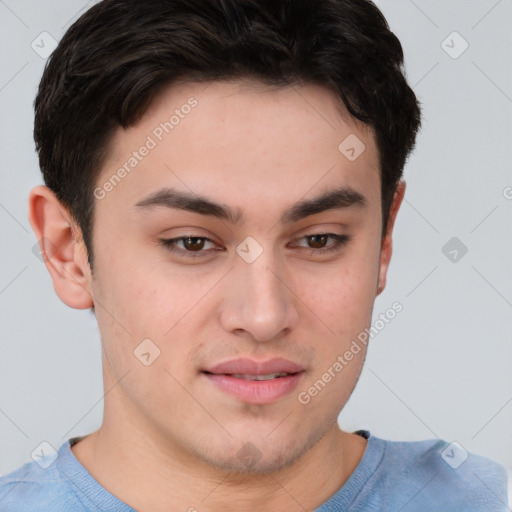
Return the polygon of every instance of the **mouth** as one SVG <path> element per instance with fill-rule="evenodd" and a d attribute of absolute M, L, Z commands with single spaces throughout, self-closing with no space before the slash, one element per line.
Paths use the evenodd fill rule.
<path fill-rule="evenodd" d="M 265 374 L 261 375 L 249 374 L 217 374 L 206 371 L 205 370 L 204 374 L 215 375 L 224 375 L 229 377 L 251 381 L 265 381 L 287 377 L 291 375 L 295 375 L 300 372 L 291 373 L 283 372 Z"/>
<path fill-rule="evenodd" d="M 287 359 L 281 358 L 274 358 L 260 361 L 247 358 L 236 358 L 238 359 L 227 360 L 217 364 L 212 367 L 203 368 L 203 372 L 214 374 L 237 375 L 243 378 L 246 376 L 261 376 L 271 378 L 281 377 L 287 374 L 294 374 L 305 370 L 300 364 Z"/>
<path fill-rule="evenodd" d="M 287 360 L 276 359 L 260 363 L 244 359 L 226 362 L 208 370 L 201 371 L 201 373 L 216 390 L 235 398 L 242 402 L 256 404 L 271 404 L 290 395 L 304 377 L 306 371 L 300 366 Z"/>

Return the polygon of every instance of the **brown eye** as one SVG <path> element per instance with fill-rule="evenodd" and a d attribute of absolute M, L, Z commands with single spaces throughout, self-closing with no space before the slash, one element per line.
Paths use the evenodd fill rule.
<path fill-rule="evenodd" d="M 215 242 L 206 237 L 185 236 L 171 239 L 161 239 L 160 242 L 167 250 L 181 257 L 201 257 L 210 255 L 214 251 L 222 251 L 225 249 L 215 247 Z M 302 251 L 308 251 L 311 255 L 333 253 L 339 250 L 351 240 L 351 235 L 342 235 L 331 233 L 315 233 L 317 234 L 306 235 L 298 239 L 302 242 L 306 242 L 306 246 L 300 244 L 296 246 Z M 213 247 L 205 250 L 205 244 L 212 244 Z M 327 244 L 330 238 L 334 243 Z M 182 248 L 178 248 L 180 244 Z"/>
<path fill-rule="evenodd" d="M 204 250 L 206 244 L 216 245 L 213 241 L 206 237 L 185 236 L 171 239 L 161 239 L 160 242 L 168 251 L 178 255 L 178 256 L 191 257 L 199 257 L 208 256 L 212 250 L 220 250 L 218 249 L 210 249 Z M 180 244 L 182 248 L 178 248 Z"/>
<path fill-rule="evenodd" d="M 315 233 L 317 234 L 305 235 L 298 240 L 305 241 L 307 245 L 297 245 L 301 250 L 309 252 L 312 255 L 318 254 L 319 255 L 340 251 L 351 239 L 351 235 L 343 235 L 331 233 Z M 327 244 L 329 239 L 333 239 L 333 243 Z"/>
<path fill-rule="evenodd" d="M 199 237 L 190 237 L 188 238 L 183 238 L 183 244 L 185 248 L 186 249 L 192 251 L 201 250 L 204 246 L 204 242 L 205 238 Z"/>
<path fill-rule="evenodd" d="M 310 243 L 310 247 L 320 249 L 324 247 L 329 237 L 328 235 L 324 234 L 314 234 L 316 235 L 311 235 L 305 238 L 308 238 Z"/>

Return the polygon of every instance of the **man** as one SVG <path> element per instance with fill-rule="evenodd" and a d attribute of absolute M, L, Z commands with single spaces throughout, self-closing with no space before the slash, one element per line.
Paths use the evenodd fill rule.
<path fill-rule="evenodd" d="M 462 462 L 457 447 L 440 440 L 401 443 L 382 440 L 365 430 L 349 433 L 338 428 L 337 419 L 358 381 L 368 346 L 363 334 L 371 322 L 375 297 L 384 288 L 392 250 L 392 230 L 405 190 L 402 172 L 420 125 L 420 107 L 404 77 L 402 48 L 376 7 L 366 0 L 149 0 L 106 0 L 92 7 L 69 29 L 47 64 L 36 99 L 35 140 L 46 185 L 31 190 L 28 213 L 58 295 L 69 307 L 94 310 L 101 335 L 105 401 L 103 423 L 96 432 L 64 442 L 55 460 L 27 464 L 0 480 L 0 511 L 298 511 L 379 510 L 507 511 L 506 469 L 490 460 L 472 453 Z"/>

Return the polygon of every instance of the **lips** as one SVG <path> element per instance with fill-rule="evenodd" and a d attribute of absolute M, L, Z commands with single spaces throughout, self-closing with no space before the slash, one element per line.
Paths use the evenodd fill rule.
<path fill-rule="evenodd" d="M 290 395 L 304 378 L 305 374 L 304 368 L 298 364 L 282 358 L 277 358 L 264 361 L 257 361 L 242 358 L 220 363 L 201 372 L 206 377 L 206 381 L 222 392 L 232 396 L 242 402 L 262 405 L 271 404 Z"/>
<path fill-rule="evenodd" d="M 247 380 L 261 381 L 268 380 L 285 377 L 291 375 L 286 372 L 277 372 L 279 373 L 274 373 L 262 375 L 240 374 L 231 374 L 230 377 L 237 378 Z"/>
<path fill-rule="evenodd" d="M 257 361 L 245 358 L 233 359 L 235 360 L 226 361 L 204 370 L 207 373 L 219 375 L 225 375 L 248 380 L 267 380 L 273 378 L 280 378 L 302 372 L 305 369 L 300 365 L 289 360 L 281 358 L 276 358 L 264 361 Z"/>

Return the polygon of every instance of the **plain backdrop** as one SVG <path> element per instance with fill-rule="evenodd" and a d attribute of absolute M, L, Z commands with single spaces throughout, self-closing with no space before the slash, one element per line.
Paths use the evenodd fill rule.
<path fill-rule="evenodd" d="M 365 368 L 357 387 L 338 420 L 344 430 L 368 429 L 378 437 L 405 441 L 437 438 L 460 443 L 466 450 L 487 456 L 512 468 L 512 210 L 511 135 L 512 115 L 511 0 L 452 0 L 448 3 L 430 0 L 382 0 L 377 2 L 405 49 L 407 77 L 423 106 L 423 127 L 405 171 L 407 191 L 395 225 L 394 250 L 385 291 L 375 300 L 374 320 L 398 300 L 404 309 L 371 340 Z M 56 296 L 47 270 L 32 250 L 37 241 L 26 218 L 29 189 L 42 182 L 32 139 L 34 95 L 53 39 L 59 40 L 73 21 L 92 3 L 79 0 L 0 0 L 0 36 L 3 62 L 0 69 L 1 147 L 0 227 L 1 233 L 0 304 L 0 474 L 6 474 L 31 458 L 32 451 L 44 440 L 56 448 L 67 438 L 88 433 L 101 425 L 103 399 L 99 332 L 91 312 L 67 308 Z"/>

